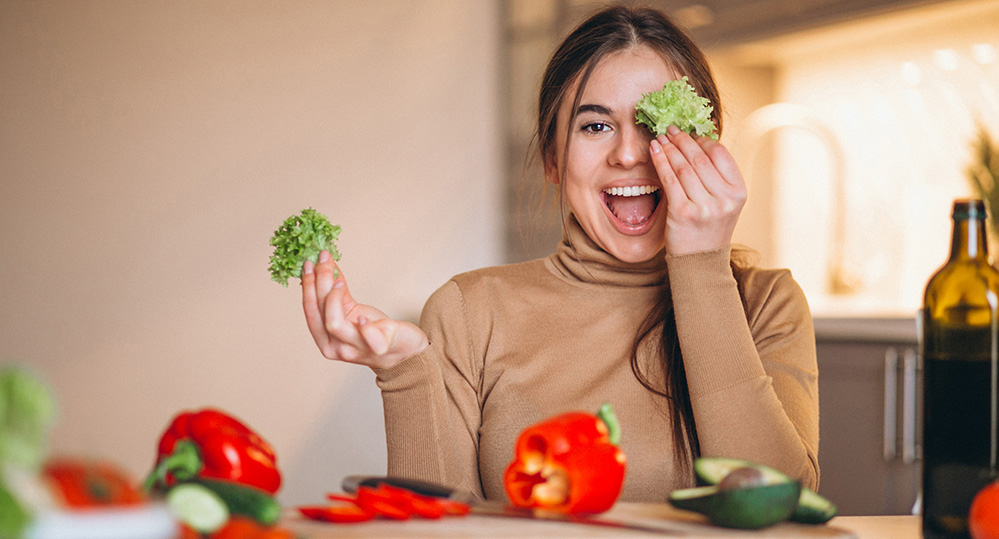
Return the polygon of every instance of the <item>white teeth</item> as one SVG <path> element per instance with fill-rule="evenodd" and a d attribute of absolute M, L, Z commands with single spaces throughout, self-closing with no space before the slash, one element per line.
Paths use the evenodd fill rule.
<path fill-rule="evenodd" d="M 643 195 L 655 192 L 659 189 L 657 186 L 647 186 L 614 187 L 605 189 L 604 192 L 614 196 L 622 196 L 626 197 Z"/>

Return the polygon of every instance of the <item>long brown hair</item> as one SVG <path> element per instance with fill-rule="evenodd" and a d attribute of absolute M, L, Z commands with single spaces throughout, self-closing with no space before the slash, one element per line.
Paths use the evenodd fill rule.
<path fill-rule="evenodd" d="M 689 37 L 665 14 L 653 9 L 615 6 L 598 12 L 587 19 L 566 37 L 551 59 L 543 76 L 539 97 L 538 120 L 534 142 L 540 158 L 547 165 L 557 161 L 556 146 L 559 107 L 566 98 L 574 99 L 570 114 L 575 114 L 588 79 L 600 59 L 611 53 L 639 46 L 646 46 L 656 51 L 679 75 L 686 75 L 699 95 L 708 99 L 713 107 L 713 118 L 720 134 L 722 113 L 719 93 L 705 56 Z M 699 447 L 669 287 L 664 287 L 662 295 L 647 315 L 636 333 L 631 352 L 631 367 L 638 381 L 650 391 L 665 398 L 668 404 L 676 453 L 689 466 L 687 455 L 699 456 Z M 653 343 L 662 363 L 663 380 L 652 380 L 639 361 L 639 351 L 647 339 L 657 339 Z M 575 80 L 579 81 L 575 96 L 568 95 Z M 564 163 L 568 155 L 568 138 L 561 157 Z M 573 125 L 574 117 L 569 117 L 567 126 Z M 566 167 L 561 167 L 563 181 Z"/>

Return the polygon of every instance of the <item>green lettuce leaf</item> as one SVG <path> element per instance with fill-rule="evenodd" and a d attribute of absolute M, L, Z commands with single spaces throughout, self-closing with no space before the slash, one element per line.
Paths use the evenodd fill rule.
<path fill-rule="evenodd" d="M 31 514 L 6 486 L 2 474 L 0 474 L 0 538 L 14 538 L 21 537 L 24 532 L 31 521 Z"/>
<path fill-rule="evenodd" d="M 41 464 L 45 456 L 48 430 L 54 419 L 56 408 L 55 400 L 47 385 L 38 376 L 24 368 L 12 365 L 0 368 L 0 463 L 7 463 L 31 470 L 37 469 Z"/>
<path fill-rule="evenodd" d="M 303 210 L 300 215 L 294 215 L 285 220 L 270 240 L 270 245 L 275 247 L 270 259 L 269 271 L 273 280 L 287 287 L 289 277 L 300 278 L 304 261 L 309 259 L 316 264 L 320 252 L 324 250 L 329 251 L 334 260 L 340 260 L 340 254 L 335 243 L 341 231 L 341 226 L 331 225 L 327 217 L 311 208 Z"/>
<path fill-rule="evenodd" d="M 713 109 L 708 99 L 697 95 L 695 89 L 687 82 L 689 78 L 685 76 L 680 79 L 667 82 L 661 91 L 645 93 L 636 105 L 636 123 L 645 125 L 656 135 L 665 134 L 668 126 L 673 125 L 683 131 L 719 140 L 715 124 L 711 119 Z"/>
<path fill-rule="evenodd" d="M 56 416 L 56 402 L 53 394 L 41 377 L 24 367 L 14 364 L 0 365 L 0 538 L 14 538 L 23 536 L 31 522 L 33 513 L 52 505 L 48 488 L 44 487 L 39 475 L 39 470 L 45 460 L 48 432 Z"/>

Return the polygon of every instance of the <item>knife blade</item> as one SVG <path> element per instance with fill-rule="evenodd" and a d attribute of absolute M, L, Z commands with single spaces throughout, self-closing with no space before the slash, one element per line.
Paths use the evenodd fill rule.
<path fill-rule="evenodd" d="M 469 506 L 472 513 L 485 516 L 527 519 L 562 522 L 575 524 L 641 531 L 660 535 L 683 536 L 688 534 L 664 520 L 652 522 L 632 522 L 588 515 L 574 515 L 548 510 L 516 507 L 502 502 L 484 500 L 472 493 L 425 481 L 391 476 L 364 476 L 357 475 L 345 477 L 341 486 L 345 492 L 354 493 L 361 487 L 376 488 L 382 484 L 404 489 L 421 495 L 441 498 L 463 503 Z"/>

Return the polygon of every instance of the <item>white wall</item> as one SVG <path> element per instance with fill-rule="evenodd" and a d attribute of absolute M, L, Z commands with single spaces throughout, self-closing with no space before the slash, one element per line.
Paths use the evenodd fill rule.
<path fill-rule="evenodd" d="M 356 297 L 398 317 L 415 318 L 427 296 L 454 273 L 499 262 L 501 195 L 498 1 L 435 0 L 202 2 L 191 0 L 151 0 L 140 2 L 6 0 L 0 3 L 0 318 L 0 361 L 27 364 L 50 382 L 61 408 L 52 437 L 53 452 L 110 458 L 140 476 L 151 466 L 158 436 L 174 414 L 185 407 L 219 406 L 241 417 L 275 444 L 286 480 L 280 499 L 286 503 L 318 501 L 348 473 L 385 471 L 381 400 L 368 369 L 328 362 L 319 355 L 305 327 L 296 284 L 286 289 L 268 279 L 269 236 L 285 217 L 311 205 L 342 226 L 342 265 Z"/>

